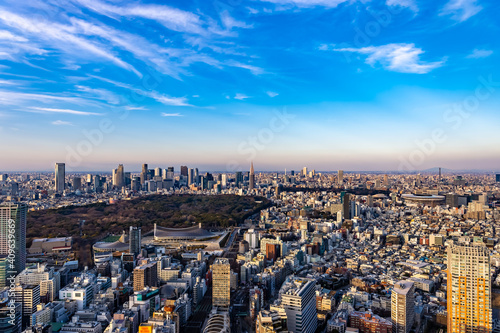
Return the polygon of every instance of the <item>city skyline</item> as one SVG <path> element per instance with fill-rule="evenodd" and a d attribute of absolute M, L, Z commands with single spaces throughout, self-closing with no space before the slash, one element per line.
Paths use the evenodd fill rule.
<path fill-rule="evenodd" d="M 146 160 L 152 165 L 198 165 L 200 169 L 232 171 L 234 164 L 246 169 L 252 160 L 262 170 L 300 169 L 305 163 L 318 170 L 338 169 L 353 170 L 422 170 L 438 166 L 451 169 L 495 169 L 500 162 L 498 144 L 500 74 L 498 68 L 499 28 L 494 15 L 499 5 L 493 1 L 371 1 L 365 4 L 339 0 L 327 1 L 265 0 L 242 3 L 174 1 L 164 4 L 93 1 L 80 0 L 67 3 L 32 1 L 28 4 L 6 1 L 0 10 L 0 140 L 15 143 L 1 147 L 0 169 L 8 171 L 50 170 L 55 161 L 66 163 L 68 171 L 100 171 L 115 168 L 119 164 L 138 166 Z"/>

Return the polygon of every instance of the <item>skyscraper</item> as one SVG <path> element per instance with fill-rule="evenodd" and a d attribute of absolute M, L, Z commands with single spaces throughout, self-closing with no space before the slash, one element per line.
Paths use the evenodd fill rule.
<path fill-rule="evenodd" d="M 188 171 L 188 186 L 193 184 L 194 182 L 194 170 L 193 168 L 189 168 Z"/>
<path fill-rule="evenodd" d="M 73 180 L 73 190 L 81 190 L 81 178 L 79 177 L 74 177 Z"/>
<path fill-rule="evenodd" d="M 64 191 L 65 187 L 65 163 L 56 163 L 55 166 L 55 191 L 60 193 Z"/>
<path fill-rule="evenodd" d="M 14 297 L 15 301 L 22 304 L 22 322 L 24 328 L 31 323 L 31 315 L 37 311 L 37 305 L 40 304 L 40 285 L 19 285 L 13 289 Z"/>
<path fill-rule="evenodd" d="M 213 291 L 212 302 L 213 300 L 213 307 L 229 308 L 230 304 L 230 264 L 228 258 L 216 258 L 212 267 Z"/>
<path fill-rule="evenodd" d="M 235 173 L 235 181 L 236 187 L 239 187 L 243 182 L 243 175 L 241 171 L 239 171 Z"/>
<path fill-rule="evenodd" d="M 412 327 L 414 320 L 414 299 L 415 287 L 413 281 L 400 281 L 395 284 L 391 294 L 391 309 L 392 329 L 393 333 L 408 333 Z"/>
<path fill-rule="evenodd" d="M 288 330 L 295 333 L 312 333 L 316 331 L 317 325 L 317 321 L 315 289 L 315 280 L 305 278 L 293 277 L 289 277 L 284 284 L 280 292 L 281 293 L 281 305 L 284 309 L 286 313 Z"/>
<path fill-rule="evenodd" d="M 135 227 L 131 226 L 129 232 L 129 253 L 134 253 L 132 254 L 138 255 L 141 251 L 141 228 L 139 227 Z"/>
<path fill-rule="evenodd" d="M 341 194 L 342 210 L 342 214 L 343 212 L 344 219 L 350 219 L 352 218 L 351 213 L 351 200 L 350 196 L 352 196 L 348 193 L 342 192 Z"/>
<path fill-rule="evenodd" d="M 16 271 L 16 275 L 25 269 L 26 261 L 26 226 L 28 206 L 23 203 L 4 203 L 0 205 L 0 255 L 9 255 L 9 247 L 14 245 L 14 269 L 8 266 L 8 271 Z M 15 237 L 15 244 L 9 243 L 9 234 L 14 231 Z"/>
<path fill-rule="evenodd" d="M 125 176 L 123 164 L 119 164 L 118 168 L 116 169 L 115 178 L 117 179 L 113 179 L 113 185 L 114 185 L 119 188 L 121 188 L 125 186 Z"/>
<path fill-rule="evenodd" d="M 338 170 L 338 185 L 341 186 L 343 185 L 343 170 Z"/>
<path fill-rule="evenodd" d="M 249 190 L 255 189 L 254 188 L 255 184 L 255 178 L 253 162 L 252 161 L 251 165 L 249 177 Z"/>
<path fill-rule="evenodd" d="M 188 167 L 186 166 L 181 166 L 180 168 L 180 172 L 181 176 L 187 177 L 188 175 Z"/>
<path fill-rule="evenodd" d="M 148 179 L 148 164 L 143 164 L 142 166 L 142 170 L 140 176 L 141 184 L 144 184 Z"/>
<path fill-rule="evenodd" d="M 447 254 L 447 265 L 448 269 L 447 288 L 447 305 L 448 319 L 447 332 L 452 333 L 486 333 L 492 331 L 491 281 L 490 264 L 490 254 L 488 248 L 482 243 L 474 243 L 470 244 L 452 244 L 448 247 Z"/>

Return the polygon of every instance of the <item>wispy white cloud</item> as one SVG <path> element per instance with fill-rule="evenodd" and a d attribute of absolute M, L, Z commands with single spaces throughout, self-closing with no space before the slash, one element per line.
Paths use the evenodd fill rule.
<path fill-rule="evenodd" d="M 329 8 L 333 8 L 337 7 L 340 3 L 348 2 L 348 0 L 261 0 L 262 2 L 273 3 L 279 5 L 286 5 L 300 7 L 313 7 L 320 6 Z"/>
<path fill-rule="evenodd" d="M 424 51 L 412 44 L 399 43 L 401 44 L 390 44 L 379 46 L 372 46 L 360 48 L 343 48 L 333 49 L 333 51 L 342 52 L 352 52 L 367 55 L 365 62 L 370 65 L 380 64 L 385 68 L 392 71 L 404 73 L 409 73 L 424 74 L 429 72 L 436 68 L 440 67 L 444 64 L 444 60 L 433 62 L 423 62 L 420 58 Z"/>
<path fill-rule="evenodd" d="M 66 121 L 58 120 L 52 122 L 53 125 L 62 126 L 74 126 L 74 124 L 70 122 Z"/>
<path fill-rule="evenodd" d="M 48 43 L 53 47 L 64 53 L 68 53 L 76 57 L 80 57 L 84 54 L 91 54 L 100 58 L 108 60 L 118 66 L 133 72 L 140 77 L 142 76 L 135 68 L 115 55 L 104 46 L 86 39 L 78 36 L 78 32 L 73 25 L 67 25 L 40 20 L 39 18 L 35 19 L 15 14 L 0 8 L 0 20 L 6 25 L 19 31 L 24 34 L 24 37 L 30 36 L 33 38 L 41 39 Z"/>
<path fill-rule="evenodd" d="M 98 113 L 82 111 L 78 111 L 70 109 L 57 109 L 53 108 L 35 107 L 29 107 L 28 109 L 23 111 L 29 112 L 40 113 L 57 113 L 68 114 L 77 115 L 88 116 L 95 115 L 99 116 L 103 114 Z"/>
<path fill-rule="evenodd" d="M 132 106 L 126 106 L 125 109 L 128 110 L 132 111 L 133 110 L 147 110 L 146 108 L 141 106 L 142 107 Z"/>
<path fill-rule="evenodd" d="M 466 58 L 473 58 L 475 59 L 480 58 L 484 58 L 488 57 L 493 54 L 493 52 L 492 50 L 478 49 L 474 49 L 472 53 L 467 56 Z"/>
<path fill-rule="evenodd" d="M 279 95 L 278 93 L 270 91 L 267 91 L 266 93 L 269 97 L 273 98 Z"/>
<path fill-rule="evenodd" d="M 461 22 L 465 21 L 478 13 L 482 10 L 482 6 L 478 5 L 476 0 L 450 0 L 443 8 L 440 13 L 442 15 L 451 15 L 451 19 Z"/>
<path fill-rule="evenodd" d="M 9 80 L 11 81 L 7 80 L 4 80 L 0 79 L 0 85 L 18 85 L 19 83 L 15 81 Z"/>
<path fill-rule="evenodd" d="M 234 97 L 234 99 L 238 100 L 242 100 L 250 98 L 250 96 L 245 95 L 247 94 L 240 93 L 236 93 Z"/>
<path fill-rule="evenodd" d="M 246 7 L 246 8 L 250 14 L 258 14 L 259 12 L 260 11 L 256 9 L 251 7 Z"/>
<path fill-rule="evenodd" d="M 248 29 L 253 28 L 253 25 L 249 25 L 242 21 L 239 21 L 235 19 L 231 16 L 227 10 L 221 13 L 220 16 L 222 23 L 226 29 L 231 30 L 236 27 L 237 28 L 241 28 Z"/>
<path fill-rule="evenodd" d="M 24 42 L 28 41 L 26 38 L 12 34 L 11 32 L 4 30 L 0 30 L 0 40 L 4 40 L 20 42 Z"/>
<path fill-rule="evenodd" d="M 76 86 L 75 86 L 78 91 L 86 93 L 86 96 L 91 98 L 95 98 L 101 100 L 103 100 L 110 104 L 114 104 L 115 105 L 120 103 L 120 99 L 119 96 L 118 96 L 113 93 L 109 91 L 104 89 L 92 88 L 85 86 L 78 85 Z"/>
<path fill-rule="evenodd" d="M 416 13 L 420 10 L 414 0 L 386 0 L 386 4 L 389 6 L 398 6 L 408 8 L 414 12 Z"/>
<path fill-rule="evenodd" d="M 183 97 L 173 97 L 159 93 L 160 92 L 144 90 L 140 89 L 128 84 L 112 80 L 98 76 L 92 75 L 88 75 L 91 77 L 113 85 L 133 92 L 136 94 L 148 97 L 153 99 L 165 105 L 176 106 L 193 106 L 188 103 L 187 98 Z"/>
<path fill-rule="evenodd" d="M 171 7 L 163 5 L 141 5 L 133 4 L 121 6 L 116 6 L 99 1 L 79 0 L 77 2 L 100 14 L 114 18 L 125 17 L 138 17 L 156 21 L 158 22 L 167 28 L 174 31 L 201 34 L 205 33 L 205 29 L 203 27 L 203 22 L 198 15 Z"/>
<path fill-rule="evenodd" d="M 232 67 L 236 67 L 249 70 L 252 74 L 256 75 L 260 75 L 265 73 L 265 72 L 262 68 L 255 66 L 235 61 L 229 61 L 225 64 Z"/>
<path fill-rule="evenodd" d="M 53 104 L 55 102 L 77 104 L 75 105 L 101 106 L 103 104 L 94 101 L 90 101 L 79 97 L 62 95 L 44 94 L 32 93 L 28 93 L 5 90 L 0 90 L 0 104 L 7 105 L 12 105 L 25 106 L 27 102 L 45 103 L 49 103 Z"/>
<path fill-rule="evenodd" d="M 161 116 L 164 117 L 182 117 L 183 115 L 179 113 L 161 113 Z"/>

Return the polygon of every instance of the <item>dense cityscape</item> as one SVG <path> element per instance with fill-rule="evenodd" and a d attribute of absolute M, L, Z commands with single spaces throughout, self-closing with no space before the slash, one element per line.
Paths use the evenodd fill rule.
<path fill-rule="evenodd" d="M 500 174 L 459 174 L 439 168 L 422 173 L 406 174 L 399 173 L 317 172 L 306 167 L 299 171 L 255 172 L 253 162 L 249 171 L 232 173 L 214 172 L 201 173 L 197 168 L 150 168 L 146 163 L 139 172 L 126 172 L 122 164 L 110 173 L 66 173 L 64 163 L 55 163 L 55 173 L 14 173 L 1 175 L 0 214 L 2 260 L 0 265 L 1 291 L 0 332 L 172 333 L 186 332 L 306 332 L 416 333 L 450 331 L 490 332 L 499 330 L 500 259 L 497 229 L 499 220 Z M 102 235 L 91 246 L 91 264 L 84 266 L 75 250 L 76 239 L 86 235 L 57 234 L 53 237 L 26 239 L 27 228 L 38 228 L 43 233 L 43 226 L 28 224 L 31 212 L 97 204 L 112 206 L 124 201 L 139 200 L 150 197 L 209 196 L 223 200 L 233 195 L 269 200 L 270 204 L 229 228 L 204 227 L 202 221 L 192 221 L 189 227 L 168 227 L 155 223 L 152 229 L 142 228 L 142 223 L 123 229 L 122 233 Z M 14 228 L 16 247 L 9 246 L 9 231 Z"/>
<path fill-rule="evenodd" d="M 0 333 L 500 333 L 500 0 L 0 0 Z"/>

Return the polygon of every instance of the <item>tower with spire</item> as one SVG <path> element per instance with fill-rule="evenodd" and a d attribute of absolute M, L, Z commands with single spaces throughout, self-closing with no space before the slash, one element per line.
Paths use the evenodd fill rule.
<path fill-rule="evenodd" d="M 252 160 L 249 176 L 249 190 L 250 190 L 254 189 L 255 183 L 255 178 L 253 162 Z"/>

